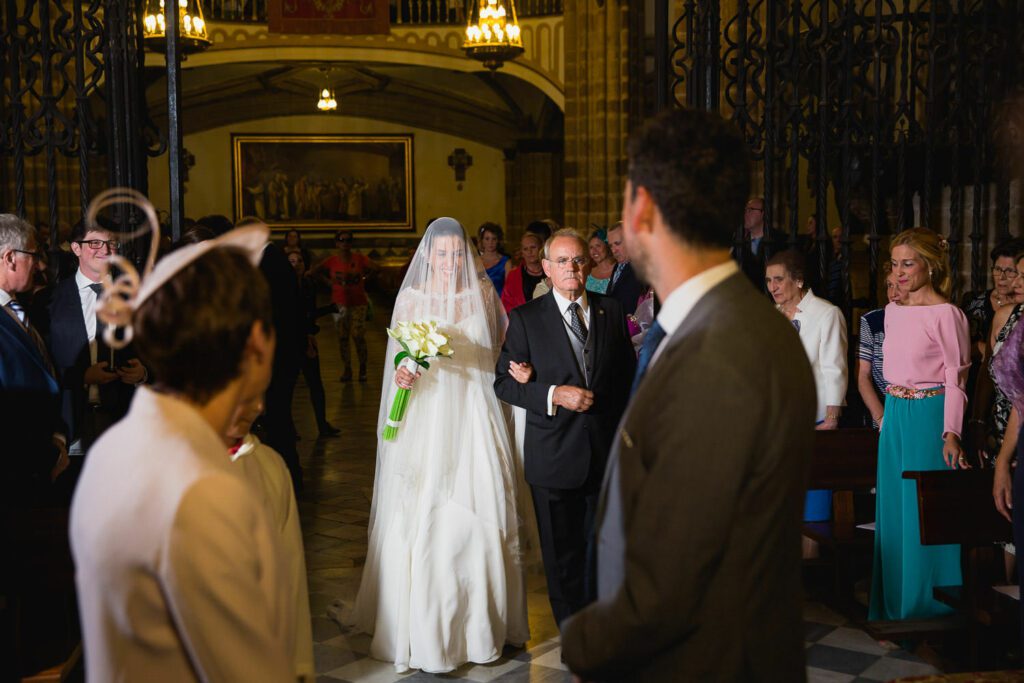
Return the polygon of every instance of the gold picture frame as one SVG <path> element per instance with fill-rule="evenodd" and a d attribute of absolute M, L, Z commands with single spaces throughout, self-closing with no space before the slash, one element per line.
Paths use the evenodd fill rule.
<path fill-rule="evenodd" d="M 236 221 L 245 216 L 258 216 L 274 230 L 296 228 L 304 232 L 331 231 L 339 229 L 415 231 L 412 135 L 328 135 L 232 134 L 233 207 Z"/>

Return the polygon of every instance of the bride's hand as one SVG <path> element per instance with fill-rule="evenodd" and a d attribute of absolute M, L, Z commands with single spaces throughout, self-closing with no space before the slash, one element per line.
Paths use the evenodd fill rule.
<path fill-rule="evenodd" d="M 522 384 L 528 383 L 532 378 L 534 374 L 534 368 L 529 362 L 517 363 L 513 361 L 510 361 L 509 366 L 509 374 L 518 382 Z"/>
<path fill-rule="evenodd" d="M 411 389 L 416 379 L 420 376 L 420 372 L 413 373 L 404 367 L 400 367 L 396 369 L 394 378 L 395 382 L 400 388 Z"/>

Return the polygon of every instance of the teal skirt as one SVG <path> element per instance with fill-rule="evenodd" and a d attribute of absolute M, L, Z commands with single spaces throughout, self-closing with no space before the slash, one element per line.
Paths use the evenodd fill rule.
<path fill-rule="evenodd" d="M 916 481 L 902 479 L 903 472 L 941 470 L 948 468 L 942 457 L 943 439 L 944 395 L 938 395 L 923 399 L 904 399 L 886 395 L 883 426 L 880 436 L 877 475 L 876 524 L 869 620 L 895 620 L 932 617 L 951 613 L 952 609 L 934 599 L 933 588 L 937 586 L 956 586 L 962 583 L 959 545 L 923 546 L 920 542 Z"/>

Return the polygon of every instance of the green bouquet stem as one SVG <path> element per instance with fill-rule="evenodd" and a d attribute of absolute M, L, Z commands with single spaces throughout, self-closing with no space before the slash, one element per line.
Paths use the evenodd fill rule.
<path fill-rule="evenodd" d="M 406 411 L 411 393 L 411 389 L 399 388 L 393 400 L 388 419 L 383 431 L 383 439 L 386 441 L 394 441 L 397 436 L 398 432 L 399 423 L 403 421 Z"/>

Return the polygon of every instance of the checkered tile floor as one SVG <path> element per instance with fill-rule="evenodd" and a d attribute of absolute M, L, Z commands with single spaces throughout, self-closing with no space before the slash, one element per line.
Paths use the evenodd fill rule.
<path fill-rule="evenodd" d="M 548 603 L 542 574 L 528 574 L 528 609 L 533 640 L 522 650 L 508 650 L 500 660 L 487 665 L 468 665 L 443 677 L 419 672 L 398 675 L 391 664 L 367 658 L 369 637 L 346 632 L 326 616 L 328 607 L 337 599 L 352 603 L 366 556 L 366 528 L 372 491 L 375 451 L 375 436 L 385 341 L 382 321 L 390 316 L 385 311 L 367 328 L 371 370 L 368 383 L 339 383 L 340 363 L 332 326 L 325 324 L 319 338 L 329 421 L 343 430 L 340 438 L 316 440 L 316 425 L 303 379 L 299 381 L 294 402 L 297 427 L 303 437 L 299 445 L 308 484 L 299 504 L 305 539 L 318 683 L 345 681 L 376 683 L 452 678 L 473 681 L 569 682 L 570 676 L 560 661 L 560 646 Z M 902 650 L 888 651 L 842 617 L 820 605 L 810 603 L 805 610 L 808 678 L 811 683 L 889 680 L 903 676 L 936 673 L 935 669 Z"/>
<path fill-rule="evenodd" d="M 524 650 L 510 650 L 498 661 L 485 665 L 468 665 L 442 677 L 420 672 L 396 674 L 390 663 L 376 661 L 366 657 L 370 637 L 360 634 L 348 634 L 332 621 L 323 617 L 314 617 L 315 652 L 319 683 L 333 683 L 340 681 L 375 683 L 428 680 L 443 678 L 472 681 L 543 682 L 570 681 L 570 675 L 560 660 L 560 648 L 557 636 Z M 887 681 L 897 678 L 938 673 L 935 668 L 903 650 L 887 650 L 862 631 L 821 605 L 810 604 L 805 612 L 805 643 L 807 648 L 808 678 L 809 683 L 851 683 Z"/>

